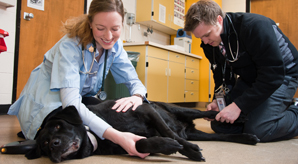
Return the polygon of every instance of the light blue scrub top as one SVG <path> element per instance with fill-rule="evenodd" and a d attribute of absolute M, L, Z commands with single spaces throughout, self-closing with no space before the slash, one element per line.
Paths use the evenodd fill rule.
<path fill-rule="evenodd" d="M 34 139 L 35 136 L 44 119 L 48 114 L 62 105 L 60 97 L 60 88 L 79 88 L 81 96 L 94 96 L 100 89 L 102 85 L 104 63 L 104 53 L 97 64 L 95 60 L 91 72 L 97 71 L 97 74 L 85 74 L 90 68 L 93 58 L 93 53 L 89 52 L 89 47 L 93 45 L 90 43 L 84 51 L 84 59 L 87 70 L 84 68 L 82 57 L 82 48 L 77 38 L 69 38 L 65 36 L 53 46 L 44 56 L 43 64 L 41 64 L 32 71 L 30 77 L 19 98 L 10 108 L 8 112 L 9 115 L 16 115 L 19 121 L 23 133 L 27 139 Z M 129 90 L 131 95 L 138 93 L 142 95 L 146 95 L 146 89 L 139 79 L 135 69 L 128 58 L 126 52 L 123 48 L 122 40 L 118 40 L 113 47 L 114 48 L 108 50 L 108 56 L 106 66 L 106 76 L 110 70 L 117 84 L 121 83 L 125 83 Z M 98 56 L 98 52 L 97 50 L 96 56 Z"/>

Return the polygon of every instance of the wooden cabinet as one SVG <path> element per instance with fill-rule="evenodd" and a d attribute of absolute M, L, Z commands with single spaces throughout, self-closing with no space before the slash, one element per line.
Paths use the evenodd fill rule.
<path fill-rule="evenodd" d="M 185 82 L 185 102 L 193 102 L 199 98 L 199 87 L 198 89 L 199 83 L 199 60 L 191 57 L 186 56 L 186 70 L 185 75 L 186 73 Z"/>
<path fill-rule="evenodd" d="M 176 53 L 177 54 L 173 54 L 173 52 L 169 52 L 168 72 L 168 102 L 184 102 L 184 90 L 185 64 L 185 57 Z M 170 59 L 171 55 L 171 53 L 172 54 L 177 57 L 171 58 Z M 183 59 L 184 57 L 184 61 Z"/>
<path fill-rule="evenodd" d="M 176 34 L 177 30 L 181 28 L 183 28 L 183 23 L 177 23 L 174 19 L 183 21 L 183 18 L 180 19 L 175 18 L 175 5 L 178 6 L 175 2 L 175 0 L 136 0 L 136 22 L 142 24 L 146 26 L 151 27 L 167 34 Z M 179 8 L 181 8 L 181 15 L 184 15 L 184 2 L 183 5 L 179 5 Z M 177 11 L 176 14 L 177 16 Z"/>
<path fill-rule="evenodd" d="M 123 48 L 127 51 L 131 51 L 140 52 L 140 56 L 137 65 L 136 69 L 140 79 L 147 88 L 147 99 L 151 101 L 159 101 L 172 103 L 185 102 L 198 102 L 198 67 L 200 56 L 195 55 L 191 54 L 180 51 L 176 51 L 161 45 L 149 42 L 143 43 L 125 43 Z M 187 80 L 192 80 L 193 82 L 191 85 L 187 83 Z M 192 95 L 194 91 L 196 95 L 191 98 L 188 94 Z M 190 67 L 186 67 L 188 58 Z M 192 57 L 187 56 L 192 55 Z M 190 75 L 187 73 L 190 72 Z"/>
<path fill-rule="evenodd" d="M 147 66 L 147 87 L 146 85 L 147 91 L 147 96 L 148 100 L 154 101 L 158 101 L 167 102 L 167 83 L 168 79 L 167 75 L 168 69 L 168 62 L 167 60 L 157 59 L 159 58 L 148 57 Z"/>

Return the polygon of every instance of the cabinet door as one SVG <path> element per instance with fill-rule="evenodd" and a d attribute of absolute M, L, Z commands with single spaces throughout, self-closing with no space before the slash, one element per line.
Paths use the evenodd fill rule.
<path fill-rule="evenodd" d="M 167 83 L 168 65 L 168 61 L 154 58 L 150 57 L 148 57 L 147 77 L 147 90 L 148 96 L 147 94 L 147 99 L 153 101 L 158 101 L 167 102 Z"/>
<path fill-rule="evenodd" d="M 169 103 L 178 102 L 184 102 L 184 86 L 185 86 L 184 82 L 185 74 L 184 75 L 185 66 L 184 64 L 172 62 L 170 60 L 169 64 L 168 83 L 168 101 Z"/>
<path fill-rule="evenodd" d="M 171 14 L 170 14 L 173 9 L 171 8 L 172 6 L 172 0 L 153 0 L 153 10 L 154 14 L 153 16 L 153 20 L 157 21 L 157 22 L 167 26 L 170 27 L 171 25 Z"/>
<path fill-rule="evenodd" d="M 186 67 L 189 68 L 199 69 L 199 61 L 200 63 L 199 59 L 197 59 L 190 57 L 187 56 L 186 59 Z"/>
<path fill-rule="evenodd" d="M 185 55 L 170 51 L 169 52 L 169 61 L 180 63 L 185 64 Z"/>
<path fill-rule="evenodd" d="M 186 68 L 186 79 L 188 79 L 199 80 L 199 70 L 194 69 L 190 68 Z"/>
<path fill-rule="evenodd" d="M 199 87 L 198 80 L 187 80 L 186 78 L 185 83 L 186 83 L 185 86 L 185 90 L 190 91 L 198 91 Z"/>
<path fill-rule="evenodd" d="M 173 0 L 168 0 L 171 1 L 171 5 L 170 9 L 171 8 L 170 14 L 171 18 L 170 16 L 171 22 L 171 28 L 175 29 L 173 30 L 183 29 L 184 25 L 185 6 L 185 3 L 183 3 L 179 1 Z"/>
<path fill-rule="evenodd" d="M 194 91 L 185 91 L 185 102 L 197 102 L 199 97 L 198 94 L 198 92 Z"/>

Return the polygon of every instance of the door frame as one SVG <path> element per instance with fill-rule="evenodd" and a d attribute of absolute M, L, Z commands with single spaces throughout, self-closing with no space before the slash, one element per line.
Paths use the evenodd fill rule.
<path fill-rule="evenodd" d="M 12 104 L 16 101 L 17 93 L 17 82 L 18 68 L 19 54 L 20 36 L 20 23 L 22 18 L 21 17 L 21 8 L 22 0 L 17 0 L 16 18 L 16 23 L 15 40 L 15 47 L 14 62 L 13 79 L 12 97 L 12 101 L 11 104 Z M 87 0 L 84 0 L 84 14 L 88 13 L 87 12 Z"/>
<path fill-rule="evenodd" d="M 251 0 L 246 0 L 246 13 L 250 13 L 250 4 Z"/>

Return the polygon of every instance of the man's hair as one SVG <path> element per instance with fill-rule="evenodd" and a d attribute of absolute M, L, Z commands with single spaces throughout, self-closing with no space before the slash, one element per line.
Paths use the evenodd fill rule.
<path fill-rule="evenodd" d="M 185 19 L 184 31 L 191 32 L 202 22 L 203 22 L 207 25 L 214 25 L 216 24 L 218 15 L 222 16 L 223 18 L 225 17 L 225 13 L 223 12 L 218 4 L 212 0 L 199 0 L 199 1 L 191 5 L 191 6 L 187 12 Z"/>
<path fill-rule="evenodd" d="M 115 12 L 119 13 L 122 18 L 122 24 L 124 20 L 124 9 L 123 5 L 122 0 L 93 0 L 90 5 L 88 15 L 87 14 L 77 17 L 69 19 L 63 24 L 63 29 L 61 30 L 71 38 L 76 37 L 78 37 L 80 40 L 79 44 L 81 44 L 85 47 L 87 46 L 86 45 L 92 42 L 94 38 L 93 39 L 93 34 L 91 29 L 90 28 L 90 23 L 92 23 L 95 15 L 100 12 Z"/>

